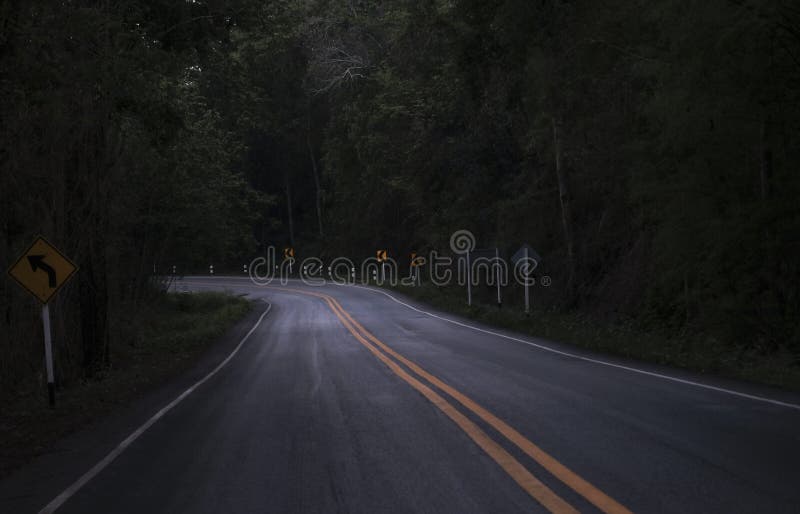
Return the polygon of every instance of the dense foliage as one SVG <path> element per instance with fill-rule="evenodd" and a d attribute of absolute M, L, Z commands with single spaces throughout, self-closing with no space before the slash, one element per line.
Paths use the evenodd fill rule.
<path fill-rule="evenodd" d="M 536 246 L 553 281 L 545 307 L 585 314 L 606 323 L 628 321 L 725 345 L 733 352 L 800 355 L 800 204 L 800 10 L 789 0 L 617 0 L 599 3 L 586 0 L 274 1 L 5 1 L 0 10 L 0 43 L 2 135 L 0 193 L 2 200 L 0 256 L 7 263 L 38 232 L 46 234 L 81 263 L 80 283 L 59 298 L 61 324 L 71 327 L 65 367 L 87 373 L 108 364 L 108 341 L 123 338 L 123 312 L 140 302 L 153 269 L 199 270 L 213 262 L 233 270 L 270 245 L 293 244 L 300 258 L 310 255 L 364 257 L 385 246 L 394 255 L 445 247 L 453 230 L 471 229 L 481 244 L 511 252 L 523 241 Z M 4 314 L 2 372 L 13 362 L 38 370 L 38 347 L 30 349 L 36 311 L 7 280 L 0 291 Z"/>

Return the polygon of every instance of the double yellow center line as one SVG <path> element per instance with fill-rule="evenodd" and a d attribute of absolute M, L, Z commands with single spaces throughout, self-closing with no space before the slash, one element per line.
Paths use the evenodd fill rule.
<path fill-rule="evenodd" d="M 460 428 L 520 486 L 532 497 L 551 512 L 557 514 L 570 514 L 579 512 L 534 476 L 516 459 L 477 425 L 463 414 L 434 389 L 422 382 L 421 378 L 448 395 L 507 439 L 551 474 L 603 512 L 610 514 L 632 514 L 630 510 L 611 498 L 562 464 L 506 423 L 462 393 L 403 356 L 378 339 L 357 321 L 331 295 L 291 288 L 274 288 L 283 291 L 287 291 L 320 298 L 325 302 L 349 332 L 367 349 L 400 378 L 420 393 L 447 416 Z M 405 365 L 415 376 L 399 365 Z"/>

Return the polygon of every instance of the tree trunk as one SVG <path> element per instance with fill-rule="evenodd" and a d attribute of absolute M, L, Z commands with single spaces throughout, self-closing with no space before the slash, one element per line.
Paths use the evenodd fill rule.
<path fill-rule="evenodd" d="M 691 318 L 691 302 L 688 271 L 684 271 L 684 275 L 683 279 L 684 283 L 684 294 L 685 314 L 684 331 L 688 328 Z"/>
<path fill-rule="evenodd" d="M 73 225 L 73 232 L 80 240 L 79 298 L 83 349 L 83 369 L 86 376 L 91 377 L 110 364 L 108 272 L 106 261 L 109 229 L 109 199 L 108 174 L 113 165 L 114 150 L 109 141 L 109 127 L 102 123 L 86 131 L 82 139 L 82 147 L 76 150 L 75 172 L 85 183 L 85 195 L 81 202 L 84 206 Z M 106 119 L 105 113 L 109 112 L 101 108 L 97 109 L 95 119 Z"/>
<path fill-rule="evenodd" d="M 289 233 L 290 244 L 293 248 L 295 244 L 294 237 L 294 227 L 293 216 L 292 201 L 289 177 L 288 171 L 284 175 L 284 180 L 287 208 L 288 221 Z"/>
<path fill-rule="evenodd" d="M 319 234 L 321 237 L 324 235 L 323 226 L 321 204 L 321 198 L 322 194 L 317 165 L 312 146 L 309 133 L 307 140 L 307 145 L 312 166 L 312 170 L 315 187 L 316 210 Z"/>
<path fill-rule="evenodd" d="M 766 115 L 762 121 L 760 146 L 761 151 L 760 176 L 760 194 L 761 200 L 765 202 L 769 199 L 771 191 L 771 181 L 773 164 L 772 151 L 769 145 L 768 138 L 768 127 L 769 121 Z"/>
<path fill-rule="evenodd" d="M 574 244 L 571 210 L 571 200 L 567 172 L 562 164 L 560 130 L 561 122 L 554 117 L 552 122 L 555 164 L 561 210 L 561 217 L 567 253 L 569 275 L 567 284 L 569 288 L 573 284 L 575 273 Z"/>
<path fill-rule="evenodd" d="M 81 264 L 80 301 L 81 327 L 83 346 L 83 367 L 85 376 L 90 377 L 94 376 L 96 372 L 110 364 L 110 356 L 108 336 L 108 302 L 104 248 L 90 247 L 90 251 L 98 251 L 97 255 L 88 254 Z"/>

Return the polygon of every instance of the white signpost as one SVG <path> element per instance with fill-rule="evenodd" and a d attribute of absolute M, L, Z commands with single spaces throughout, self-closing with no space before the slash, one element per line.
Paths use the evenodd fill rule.
<path fill-rule="evenodd" d="M 525 304 L 525 313 L 530 314 L 530 295 L 529 291 L 530 283 L 530 276 L 541 260 L 541 256 L 527 244 L 523 244 L 523 246 L 512 256 L 511 260 L 515 268 L 516 268 L 518 262 L 522 260 L 523 262 L 521 270 L 524 274 L 523 280 Z"/>
<path fill-rule="evenodd" d="M 472 276 L 471 264 L 470 255 L 470 250 L 468 249 L 466 253 L 466 270 L 467 290 L 468 306 L 472 306 L 472 292 L 471 288 Z"/>
<path fill-rule="evenodd" d="M 495 248 L 495 266 L 496 272 L 497 300 L 498 308 L 502 308 L 501 285 L 502 275 L 500 263 L 499 248 Z"/>
<path fill-rule="evenodd" d="M 66 282 L 77 272 L 77 266 L 61 253 L 52 245 L 40 236 L 33 243 L 8 270 L 8 274 L 23 287 L 40 300 L 42 304 L 42 316 L 45 351 L 45 360 L 49 402 L 50 406 L 55 406 L 55 388 L 50 313 L 49 302 Z"/>

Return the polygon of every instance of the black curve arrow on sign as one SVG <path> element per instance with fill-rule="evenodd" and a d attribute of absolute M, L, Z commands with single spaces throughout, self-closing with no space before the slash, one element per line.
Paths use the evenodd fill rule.
<path fill-rule="evenodd" d="M 48 274 L 49 287 L 54 288 L 57 286 L 56 273 L 54 269 L 43 261 L 45 255 L 31 255 L 27 257 L 27 258 L 34 272 L 40 269 L 44 271 Z"/>

